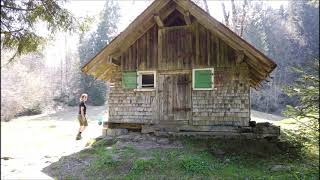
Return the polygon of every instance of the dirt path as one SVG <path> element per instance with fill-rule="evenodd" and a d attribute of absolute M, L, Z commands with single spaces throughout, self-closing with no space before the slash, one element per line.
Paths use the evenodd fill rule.
<path fill-rule="evenodd" d="M 101 135 L 103 127 L 98 125 L 97 118 L 104 115 L 105 107 L 103 106 L 98 107 L 90 106 L 88 108 L 88 129 L 84 132 L 82 141 L 75 141 L 76 133 L 78 129 L 78 123 L 76 119 L 77 107 L 65 109 L 64 111 L 58 113 L 37 115 L 35 116 L 21 117 L 8 122 L 1 122 L 1 179 L 53 179 L 42 172 L 43 168 L 59 160 L 62 156 L 66 156 L 83 150 L 86 146 L 87 142 Z M 283 119 L 282 117 L 272 115 L 255 111 L 252 111 L 252 120 L 260 121 L 274 122 Z"/>
<path fill-rule="evenodd" d="M 65 156 L 80 151 L 85 148 L 86 143 L 91 139 L 93 139 L 101 135 L 102 127 L 98 125 L 97 117 L 104 115 L 105 106 L 101 106 L 97 107 L 93 106 L 88 106 L 88 129 L 84 132 L 82 141 L 75 141 L 76 133 L 78 129 L 78 123 L 76 119 L 77 107 L 65 109 L 64 111 L 48 115 L 47 114 L 25 117 L 21 117 L 8 122 L 1 122 L 1 179 L 53 179 L 40 171 L 43 169 L 43 168 L 56 161 L 62 156 Z M 7 156 L 10 160 L 5 160 Z"/>

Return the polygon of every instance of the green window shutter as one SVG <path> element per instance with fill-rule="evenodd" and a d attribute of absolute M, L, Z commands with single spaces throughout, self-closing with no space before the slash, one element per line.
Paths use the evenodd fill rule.
<path fill-rule="evenodd" d="M 194 88 L 208 88 L 208 89 L 212 88 L 212 73 L 213 73 L 211 69 L 202 69 L 204 70 L 197 69 L 199 70 L 194 70 Z"/>
<path fill-rule="evenodd" d="M 128 89 L 133 89 L 137 88 L 137 73 L 135 72 L 123 72 L 122 75 L 122 84 L 123 88 Z"/>

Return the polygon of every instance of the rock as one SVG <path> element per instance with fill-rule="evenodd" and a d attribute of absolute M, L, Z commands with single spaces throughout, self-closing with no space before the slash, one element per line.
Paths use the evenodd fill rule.
<path fill-rule="evenodd" d="M 107 132 L 107 136 L 114 136 L 112 137 L 117 136 L 128 134 L 128 130 L 126 129 L 108 129 Z"/>
<path fill-rule="evenodd" d="M 135 142 L 139 142 L 144 140 L 144 138 L 140 135 L 136 135 L 138 136 L 133 137 L 132 141 Z"/>
<path fill-rule="evenodd" d="M 103 136 L 103 140 L 108 141 L 108 142 L 113 140 L 115 138 L 108 136 L 104 137 Z"/>
<path fill-rule="evenodd" d="M 257 121 L 249 121 L 249 126 L 251 127 L 255 127 L 257 123 L 255 122 Z"/>
<path fill-rule="evenodd" d="M 272 124 L 268 122 L 262 122 L 260 123 L 256 123 L 256 126 L 259 127 L 268 127 Z"/>
<path fill-rule="evenodd" d="M 169 139 L 165 138 L 159 138 L 156 140 L 158 144 L 169 144 Z"/>
<path fill-rule="evenodd" d="M 105 128 L 102 128 L 102 136 L 107 136 L 107 130 L 109 129 Z"/>
<path fill-rule="evenodd" d="M 152 136 L 148 134 L 147 133 L 146 138 L 147 140 L 151 141 L 156 142 L 156 137 Z"/>
<path fill-rule="evenodd" d="M 154 128 L 153 128 L 149 126 L 142 126 L 141 133 L 145 134 L 148 133 L 153 133 L 155 131 Z"/>
<path fill-rule="evenodd" d="M 127 146 L 128 144 L 128 143 L 120 141 L 117 141 L 115 145 L 117 148 L 117 149 L 121 149 Z"/>
<path fill-rule="evenodd" d="M 119 161 L 120 157 L 119 155 L 115 154 L 113 154 L 111 158 L 112 158 L 113 161 Z"/>
<path fill-rule="evenodd" d="M 281 165 L 275 165 L 271 167 L 270 170 L 270 171 L 274 172 L 283 171 L 289 171 L 291 168 L 287 166 Z"/>
<path fill-rule="evenodd" d="M 111 150 L 112 148 L 112 146 L 110 146 L 106 147 L 107 150 Z"/>
<path fill-rule="evenodd" d="M 224 160 L 225 163 L 229 163 L 230 162 L 230 158 L 229 160 L 228 158 Z"/>
<path fill-rule="evenodd" d="M 124 135 L 121 135 L 116 138 L 117 139 L 119 140 L 126 141 L 132 140 L 133 136 L 132 138 L 132 135 L 128 134 Z"/>

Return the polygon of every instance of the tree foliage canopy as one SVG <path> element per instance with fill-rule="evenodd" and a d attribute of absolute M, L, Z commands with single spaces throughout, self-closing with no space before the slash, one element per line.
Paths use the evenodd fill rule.
<path fill-rule="evenodd" d="M 81 66 L 87 62 L 107 44 L 111 41 L 116 34 L 117 30 L 117 24 L 119 20 L 120 16 L 119 12 L 120 8 L 118 4 L 111 0 L 107 0 L 105 4 L 104 8 L 101 14 L 100 20 L 97 28 L 94 32 L 90 34 L 88 38 L 84 38 L 84 34 L 80 39 L 80 44 L 78 49 L 79 53 L 80 62 Z M 103 81 L 96 80 L 92 77 L 81 74 L 81 83 L 80 87 L 82 91 L 88 93 L 89 97 L 88 102 L 94 105 L 104 105 L 106 98 L 106 85 Z"/>
<path fill-rule="evenodd" d="M 301 66 L 303 70 L 310 65 L 305 63 L 311 59 L 319 57 L 319 7 L 313 5 L 311 1 L 301 0 L 288 1 L 288 6 L 280 6 L 280 8 L 273 8 L 265 6 L 264 2 L 249 2 L 243 37 L 258 49 L 276 62 L 278 67 L 271 73 L 272 81 L 263 83 L 263 88 L 258 91 L 251 91 L 252 108 L 256 110 L 280 114 L 286 107 L 286 103 L 295 106 L 298 101 L 296 97 L 288 97 L 283 90 L 284 85 L 292 84 L 296 80 L 299 75 L 297 71 L 289 71 L 293 67 Z"/>
<path fill-rule="evenodd" d="M 290 97 L 294 97 L 298 99 L 298 104 L 294 106 L 290 105 L 287 105 L 287 109 L 285 112 L 286 115 L 293 118 L 299 122 L 301 128 L 305 134 L 306 137 L 312 141 L 318 142 L 319 128 L 319 59 L 313 59 L 313 61 L 309 68 L 304 68 L 304 71 L 300 68 L 294 68 L 293 70 L 301 75 L 293 84 L 285 87 L 284 90 L 288 95 Z"/>
<path fill-rule="evenodd" d="M 300 74 L 300 77 L 291 85 L 285 87 L 284 89 L 287 94 L 291 97 L 297 97 L 299 101 L 298 105 L 294 107 L 288 104 L 286 113 L 287 115 L 299 118 L 305 118 L 305 117 L 313 119 L 318 119 L 319 117 L 319 63 L 319 59 L 314 59 L 314 61 L 310 67 L 308 72 L 299 68 L 293 68 L 294 71 Z"/>
<path fill-rule="evenodd" d="M 37 31 L 37 27 L 43 22 L 51 34 L 52 35 L 59 30 L 66 31 L 83 31 L 87 29 L 86 22 L 80 23 L 68 10 L 62 7 L 64 0 L 59 1 L 55 0 L 23 0 L 19 1 L 13 0 L 1 0 L 1 48 L 14 50 L 16 51 L 15 55 L 11 59 L 11 60 L 17 55 L 26 54 L 32 52 L 37 52 L 42 46 L 46 40 L 45 36 L 39 34 L 39 31 Z"/>

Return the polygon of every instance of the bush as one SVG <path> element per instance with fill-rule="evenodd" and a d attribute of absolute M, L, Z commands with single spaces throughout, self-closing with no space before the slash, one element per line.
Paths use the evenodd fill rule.
<path fill-rule="evenodd" d="M 15 114 L 15 117 L 24 116 L 37 115 L 42 113 L 42 109 L 40 105 L 41 104 L 36 104 L 36 105 L 30 108 L 26 108 Z"/>
<path fill-rule="evenodd" d="M 67 104 L 69 106 L 77 106 L 78 104 L 77 98 L 73 97 L 75 98 L 70 98 L 72 99 L 68 101 Z"/>
<path fill-rule="evenodd" d="M 14 118 L 17 113 L 22 110 L 22 108 L 15 100 L 2 98 L 1 101 L 1 120 L 7 122 Z"/>
<path fill-rule="evenodd" d="M 188 172 L 192 173 L 207 174 L 213 169 L 212 167 L 205 159 L 195 155 L 193 156 L 188 156 L 184 158 L 181 160 L 180 164 L 185 171 Z"/>

